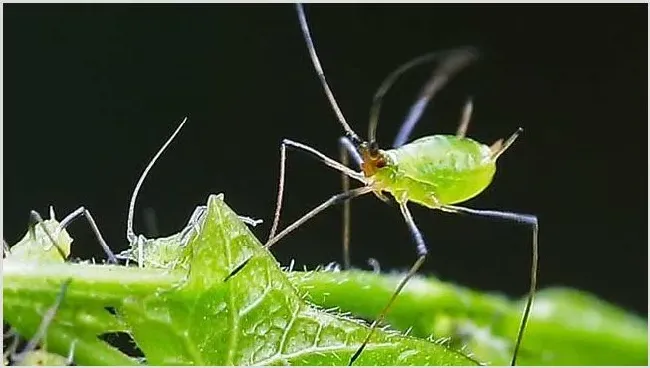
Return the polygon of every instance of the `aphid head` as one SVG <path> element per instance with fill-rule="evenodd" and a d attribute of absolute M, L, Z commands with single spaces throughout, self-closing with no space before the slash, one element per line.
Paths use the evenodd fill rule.
<path fill-rule="evenodd" d="M 369 177 L 373 175 L 380 169 L 386 166 L 388 161 L 385 153 L 379 149 L 378 144 L 374 142 L 364 142 L 360 144 L 359 149 L 363 162 L 362 163 L 362 169 L 366 177 Z"/>

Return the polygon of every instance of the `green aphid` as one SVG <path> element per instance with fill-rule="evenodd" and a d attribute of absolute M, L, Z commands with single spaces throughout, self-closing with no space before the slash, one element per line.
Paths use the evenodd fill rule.
<path fill-rule="evenodd" d="M 518 331 L 511 362 L 514 366 L 524 333 L 536 287 L 538 222 L 537 216 L 498 211 L 472 209 L 455 205 L 478 195 L 490 184 L 496 171 L 496 161 L 516 139 L 521 132 L 521 127 L 505 141 L 500 140 L 489 146 L 465 137 L 472 110 L 471 99 L 466 103 L 456 135 L 437 135 L 421 138 L 405 145 L 408 137 L 431 99 L 446 83 L 451 77 L 476 58 L 476 51 L 469 47 L 425 54 L 401 66 L 386 78 L 376 93 L 371 107 L 368 140 L 362 140 L 347 123 L 327 83 L 312 41 L 302 5 L 296 4 L 299 20 L 312 62 L 326 94 L 346 135 L 339 140 L 341 150 L 341 162 L 335 161 L 309 146 L 286 139 L 281 144 L 279 189 L 275 217 L 266 247 L 271 246 L 292 231 L 327 208 L 340 203 L 344 204 L 343 244 L 344 266 L 349 269 L 349 200 L 371 192 L 386 202 L 390 200 L 387 194 L 397 203 L 416 244 L 418 258 L 397 287 L 386 306 L 373 323 L 365 341 L 350 358 L 350 364 L 354 363 L 364 349 L 374 330 L 383 320 L 388 310 L 399 293 L 424 262 L 428 251 L 424 240 L 407 206 L 408 202 L 413 202 L 429 208 L 449 212 L 480 216 L 522 223 L 532 227 L 533 233 L 531 279 L 528 297 Z M 287 147 L 311 154 L 325 164 L 341 172 L 343 176 L 343 192 L 330 198 L 276 235 L 283 197 Z M 437 61 L 437 66 L 410 110 L 396 138 L 392 149 L 381 150 L 376 141 L 376 130 L 382 98 L 399 76 L 416 65 Z M 349 189 L 349 177 L 362 183 L 361 187 Z M 348 156 L 353 158 L 359 171 L 348 167 Z"/>

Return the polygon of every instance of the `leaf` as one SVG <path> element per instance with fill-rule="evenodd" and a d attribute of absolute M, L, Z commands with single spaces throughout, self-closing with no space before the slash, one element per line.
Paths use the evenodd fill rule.
<path fill-rule="evenodd" d="M 62 284 L 67 281 L 66 272 L 75 273 L 82 265 L 64 264 L 60 254 L 43 228 L 47 229 L 67 257 L 69 253 L 72 239 L 64 229 L 60 229 L 59 224 L 52 215 L 51 219 L 45 221 L 29 230 L 22 240 L 12 247 L 3 262 L 3 316 L 23 336 L 31 338 L 37 330 L 42 318 L 55 300 Z M 84 364 L 86 358 L 91 357 L 92 361 L 115 365 L 128 365 L 136 363 L 130 358 L 125 356 L 116 349 L 96 337 L 105 331 L 122 330 L 121 324 L 93 299 L 93 289 L 85 289 L 86 294 L 83 306 L 71 305 L 65 299 L 57 311 L 54 322 L 48 327 L 46 337 L 50 351 L 66 356 L 70 347 L 75 343 L 75 354 L 79 362 Z"/>
<path fill-rule="evenodd" d="M 135 339 L 151 364 L 200 365 L 345 365 L 367 333 L 367 327 L 357 322 L 316 310 L 304 302 L 270 254 L 252 235 L 248 229 L 225 204 L 220 197 L 211 196 L 208 201 L 208 212 L 200 225 L 200 232 L 187 244 L 186 253 L 191 260 L 188 279 L 174 289 L 160 292 L 147 298 L 126 300 L 121 309 L 127 322 L 131 327 Z M 363 365 L 424 365 L 475 364 L 471 360 L 434 343 L 377 331 L 368 348 L 358 362 Z"/>
<path fill-rule="evenodd" d="M 537 292 L 517 363 L 524 365 L 647 365 L 648 359 L 647 321 L 584 292 L 565 288 L 549 288 Z M 430 277 L 415 277 L 406 287 L 395 302 L 386 320 L 401 330 L 411 329 L 412 334 L 419 337 L 434 336 L 452 337 L 452 346 L 465 345 L 478 360 L 498 365 L 508 365 L 525 300 L 511 301 L 503 297 L 474 291 Z M 290 276 L 301 292 L 307 293 L 311 301 L 326 308 L 335 306 L 359 316 L 371 318 L 383 307 L 402 275 L 380 275 L 369 272 L 352 270 L 341 272 L 293 272 Z"/>
<path fill-rule="evenodd" d="M 199 229 L 190 236 L 187 244 L 175 244 L 181 251 L 176 264 L 184 264 L 190 268 L 165 269 L 81 264 L 51 264 L 3 261 L 4 317 L 25 336 L 31 336 L 44 311 L 54 299 L 59 285 L 68 278 L 72 279 L 65 300 L 47 332 L 48 350 L 65 356 L 72 341 L 77 341 L 75 363 L 88 365 L 105 364 L 122 365 L 138 363 L 96 337 L 110 331 L 121 331 L 130 334 L 144 353 L 148 364 L 207 365 L 345 365 L 369 330 L 365 324 L 319 310 L 304 300 L 270 254 L 255 238 L 232 210 L 227 207 L 220 196 L 209 196 L 207 214 L 195 224 Z M 440 344 L 399 335 L 394 332 L 376 331 L 368 347 L 357 362 L 362 365 L 473 365 L 477 362 Z M 116 310 L 115 316 L 106 311 L 105 306 Z"/>
<path fill-rule="evenodd" d="M 526 335 L 524 347 L 526 351 L 522 358 L 522 365 L 526 362 L 538 362 L 545 365 L 629 365 L 648 366 L 648 329 L 647 320 L 602 300 L 586 292 L 558 287 L 541 290 L 536 297 Z M 502 325 L 507 328 L 516 324 L 515 319 L 511 318 Z"/>

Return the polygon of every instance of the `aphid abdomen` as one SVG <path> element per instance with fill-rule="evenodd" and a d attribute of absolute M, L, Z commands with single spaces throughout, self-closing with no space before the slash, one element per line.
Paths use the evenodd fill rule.
<path fill-rule="evenodd" d="M 481 192 L 490 184 L 496 169 L 495 162 L 489 147 L 471 139 L 447 135 L 437 135 L 422 138 L 396 149 L 385 152 L 390 162 L 386 168 L 379 171 L 376 179 L 384 191 L 390 192 L 398 198 L 404 196 L 409 200 L 433 208 L 443 204 L 452 204 L 462 202 L 475 196 Z"/>

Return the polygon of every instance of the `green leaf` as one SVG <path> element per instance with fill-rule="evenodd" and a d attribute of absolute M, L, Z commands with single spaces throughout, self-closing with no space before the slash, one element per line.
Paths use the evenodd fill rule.
<path fill-rule="evenodd" d="M 647 365 L 648 355 L 647 320 L 612 305 L 584 292 L 563 288 L 551 288 L 537 292 L 517 363 L 524 365 Z M 466 346 L 478 360 L 498 365 L 509 364 L 525 300 L 511 301 L 501 296 L 477 292 L 449 283 L 442 282 L 432 277 L 414 277 L 398 297 L 387 318 L 391 325 L 401 330 L 410 329 L 414 336 L 424 337 L 429 336 L 450 337 L 452 346 Z M 403 275 L 382 275 L 361 271 L 327 272 L 292 273 L 291 278 L 300 290 L 308 294 L 311 301 L 324 307 L 337 307 L 361 317 L 374 318 L 383 307 Z"/>
<path fill-rule="evenodd" d="M 47 332 L 48 350 L 65 356 L 72 342 L 76 340 L 75 363 L 84 365 L 107 364 L 132 364 L 137 363 L 96 337 L 113 330 L 129 333 L 144 353 L 149 364 L 252 365 L 344 365 L 368 333 L 368 327 L 363 323 L 317 309 L 304 300 L 270 254 L 222 200 L 222 196 L 209 196 L 207 214 L 195 224 L 198 230 L 189 237 L 187 244 L 176 244 L 182 251 L 174 264 L 189 266 L 172 269 L 76 264 L 59 264 L 4 260 L 3 286 L 5 299 L 3 306 L 5 318 L 25 336 L 31 336 L 46 308 L 51 305 L 62 282 L 72 279 L 63 303 Z M 357 362 L 362 365 L 473 365 L 477 362 L 438 343 L 402 336 L 394 332 L 376 331 L 368 347 Z M 116 316 L 106 312 L 105 307 L 115 308 Z"/>
<path fill-rule="evenodd" d="M 367 333 L 367 327 L 357 322 L 317 310 L 305 303 L 271 255 L 252 235 L 248 229 L 219 197 L 211 196 L 208 202 L 208 212 L 200 225 L 200 231 L 186 246 L 186 255 L 191 260 L 188 279 L 173 289 L 159 292 L 147 298 L 132 298 L 126 301 L 121 308 L 137 342 L 151 364 L 248 365 L 341 365 L 347 362 Z M 358 363 L 364 365 L 425 365 L 474 364 L 471 360 L 438 344 L 378 331 Z"/>
<path fill-rule="evenodd" d="M 529 362 L 538 362 L 545 365 L 631 365 L 648 366 L 648 331 L 647 320 L 604 301 L 586 292 L 565 288 L 550 288 L 540 291 L 536 297 L 523 346 L 525 350 L 522 354 L 522 364 Z M 511 328 L 517 323 L 513 317 L 503 323 L 503 328 Z"/>

